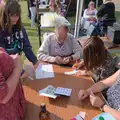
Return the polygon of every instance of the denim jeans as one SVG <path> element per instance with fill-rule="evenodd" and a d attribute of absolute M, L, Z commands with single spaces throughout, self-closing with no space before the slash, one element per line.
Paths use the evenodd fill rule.
<path fill-rule="evenodd" d="M 30 8 L 31 15 L 31 19 L 32 21 L 31 26 L 32 28 L 35 24 L 36 11 L 36 7 L 30 7 L 29 10 Z"/>

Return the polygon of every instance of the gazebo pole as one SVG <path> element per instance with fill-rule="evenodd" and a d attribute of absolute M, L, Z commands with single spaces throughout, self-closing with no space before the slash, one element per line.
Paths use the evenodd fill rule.
<path fill-rule="evenodd" d="M 79 35 L 80 23 L 82 15 L 83 5 L 83 0 L 77 0 L 77 4 L 76 17 L 75 26 L 74 37 L 77 38 L 79 37 Z"/>

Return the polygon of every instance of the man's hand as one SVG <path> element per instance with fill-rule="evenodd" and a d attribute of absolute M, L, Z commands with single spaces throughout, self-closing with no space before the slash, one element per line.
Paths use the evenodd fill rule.
<path fill-rule="evenodd" d="M 58 64 L 63 64 L 63 60 L 60 56 L 56 56 L 55 58 L 55 62 Z"/>
<path fill-rule="evenodd" d="M 63 64 L 67 64 L 71 62 L 71 57 L 67 57 L 63 58 Z"/>

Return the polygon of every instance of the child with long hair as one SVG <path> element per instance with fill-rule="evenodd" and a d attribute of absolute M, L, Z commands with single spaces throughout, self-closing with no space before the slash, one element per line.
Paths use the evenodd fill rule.
<path fill-rule="evenodd" d="M 23 51 L 25 54 L 25 55 L 30 62 L 32 62 L 35 67 L 39 64 L 38 63 L 37 59 L 32 50 L 32 48 L 29 41 L 28 36 L 25 29 L 22 25 L 21 16 L 21 9 L 19 3 L 15 0 L 8 0 L 6 3 L 3 13 L 3 16 L 1 16 L 0 25 L 0 47 L 3 47 L 7 52 L 7 53 L 11 55 L 12 54 L 20 54 L 20 56 Z"/>
<path fill-rule="evenodd" d="M 77 65 L 73 65 L 74 70 L 75 69 L 78 69 L 84 66 L 85 68 L 85 70 L 79 70 L 78 75 L 86 75 L 90 74 L 96 82 L 97 82 L 102 79 L 106 78 L 113 74 L 115 71 L 113 61 L 113 59 L 108 52 L 104 45 L 103 41 L 98 37 L 90 37 L 90 39 L 89 37 L 85 43 L 84 42 L 83 49 L 83 60 Z"/>

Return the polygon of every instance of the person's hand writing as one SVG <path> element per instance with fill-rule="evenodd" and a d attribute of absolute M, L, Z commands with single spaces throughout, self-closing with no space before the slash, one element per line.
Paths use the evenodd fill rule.
<path fill-rule="evenodd" d="M 86 90 L 80 90 L 78 94 L 78 96 L 79 100 L 83 100 L 89 96 L 90 95 L 88 91 Z"/>
<path fill-rule="evenodd" d="M 84 61 L 82 60 L 81 62 L 76 64 L 76 62 L 72 67 L 72 68 L 77 70 L 83 67 L 84 65 Z"/>
<path fill-rule="evenodd" d="M 75 64 L 77 63 L 75 63 L 72 67 L 73 69 L 78 70 L 80 67 L 80 63 Z"/>
<path fill-rule="evenodd" d="M 86 76 L 87 74 L 86 70 L 80 70 L 75 74 L 78 76 Z"/>
<path fill-rule="evenodd" d="M 99 99 L 99 97 L 94 95 L 90 95 L 90 101 L 92 106 L 99 108 L 104 104 L 104 103 L 103 99 L 102 101 L 100 97 Z"/>

